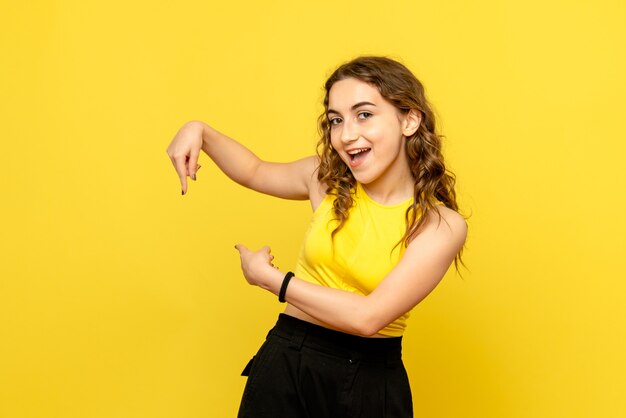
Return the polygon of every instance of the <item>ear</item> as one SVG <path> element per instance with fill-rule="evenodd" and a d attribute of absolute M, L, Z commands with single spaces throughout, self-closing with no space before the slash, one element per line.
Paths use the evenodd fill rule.
<path fill-rule="evenodd" d="M 404 136 L 408 137 L 412 135 L 416 132 L 420 125 L 422 117 L 420 112 L 414 109 L 412 109 L 405 115 L 404 119 L 402 132 Z"/>

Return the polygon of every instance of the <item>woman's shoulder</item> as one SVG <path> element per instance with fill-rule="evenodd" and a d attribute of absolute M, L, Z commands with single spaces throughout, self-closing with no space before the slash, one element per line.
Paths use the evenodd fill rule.
<path fill-rule="evenodd" d="M 430 251 L 442 254 L 447 254 L 452 258 L 457 255 L 462 248 L 466 240 L 467 234 L 467 225 L 463 216 L 456 211 L 443 205 L 438 205 L 433 209 L 426 212 L 426 219 L 408 245 L 405 256 L 410 255 L 417 257 Z"/>
<path fill-rule="evenodd" d="M 460 213 L 453 209 L 447 207 L 442 203 L 436 205 L 433 210 L 429 211 L 427 214 L 427 218 L 425 222 L 424 228 L 432 228 L 436 230 L 442 228 L 455 236 L 459 239 L 465 240 L 467 232 L 467 224 L 465 218 Z"/>
<path fill-rule="evenodd" d="M 310 160 L 311 164 L 315 166 L 315 168 L 311 177 L 309 185 L 309 198 L 313 211 L 316 211 L 317 207 L 326 199 L 327 195 L 327 189 L 326 185 L 320 182 L 318 178 L 319 162 L 319 157 L 313 155 Z"/>

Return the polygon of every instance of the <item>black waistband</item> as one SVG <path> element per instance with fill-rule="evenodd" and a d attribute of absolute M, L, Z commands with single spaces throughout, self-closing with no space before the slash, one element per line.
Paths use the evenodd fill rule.
<path fill-rule="evenodd" d="M 380 361 L 401 360 L 401 347 L 402 337 L 376 338 L 363 337 L 345 333 L 316 325 L 285 314 L 280 314 L 276 326 L 267 334 L 289 340 L 291 348 L 300 350 L 303 346 L 351 359 L 371 361 Z"/>

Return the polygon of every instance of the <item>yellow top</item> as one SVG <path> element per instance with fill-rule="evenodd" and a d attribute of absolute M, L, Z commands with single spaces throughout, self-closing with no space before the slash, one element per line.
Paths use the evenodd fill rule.
<path fill-rule="evenodd" d="M 313 283 L 365 295 L 374 290 L 390 271 L 400 260 L 405 251 L 403 243 L 396 245 L 404 236 L 406 229 L 405 213 L 413 202 L 413 197 L 395 205 L 383 205 L 372 200 L 358 182 L 353 196 L 354 202 L 346 222 L 331 242 L 331 233 L 338 223 L 334 218 L 333 209 L 334 196 L 327 195 L 314 213 L 303 243 L 294 273 L 297 277 Z M 391 336 L 402 336 L 410 313 L 409 311 L 381 330 L 380 334 Z"/>

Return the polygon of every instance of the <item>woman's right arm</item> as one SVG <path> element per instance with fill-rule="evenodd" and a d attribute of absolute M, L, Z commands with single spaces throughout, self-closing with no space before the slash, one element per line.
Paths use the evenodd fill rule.
<path fill-rule="evenodd" d="M 243 186 L 259 192 L 287 199 L 302 200 L 309 199 L 312 185 L 317 184 L 315 173 L 317 166 L 317 157 L 312 156 L 289 163 L 274 163 L 261 160 L 252 152 L 241 144 L 200 121 L 192 121 L 185 124 L 178 132 L 168 147 L 167 152 L 180 178 L 183 194 L 187 193 L 187 176 L 195 179 L 199 154 L 202 149 L 229 178 Z"/>

